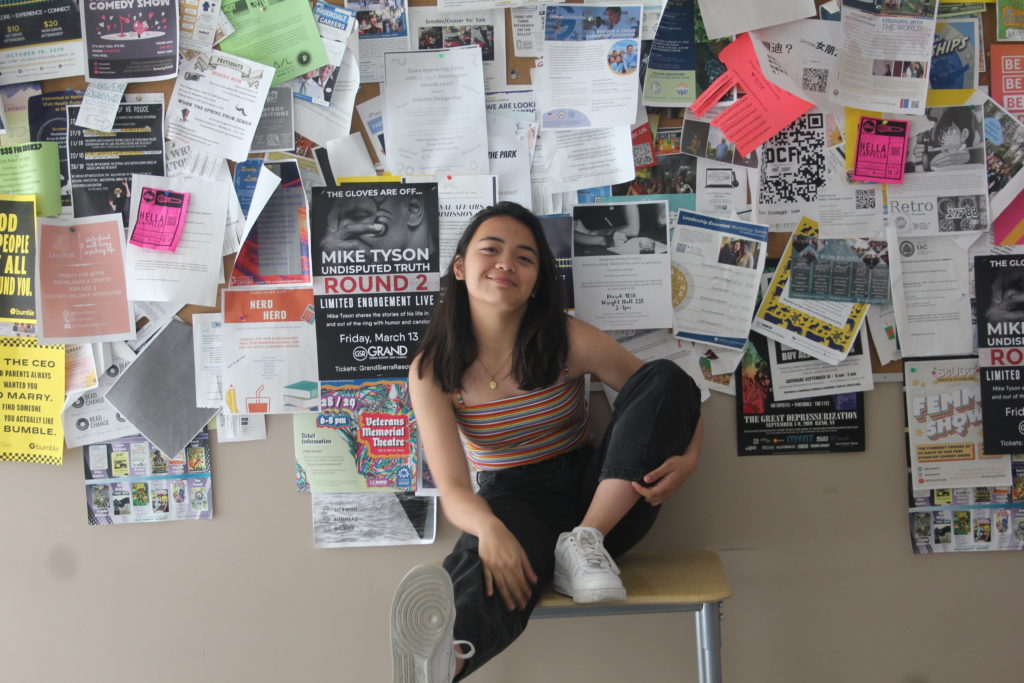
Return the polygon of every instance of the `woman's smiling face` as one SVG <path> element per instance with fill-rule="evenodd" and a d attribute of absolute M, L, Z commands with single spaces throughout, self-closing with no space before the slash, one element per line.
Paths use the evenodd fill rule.
<path fill-rule="evenodd" d="M 514 218 L 507 216 L 496 216 L 482 222 L 471 239 L 463 257 L 457 257 L 454 267 L 455 279 L 465 281 L 470 300 L 511 309 L 525 307 L 536 286 L 539 270 L 539 254 L 536 242 L 529 228 Z"/>

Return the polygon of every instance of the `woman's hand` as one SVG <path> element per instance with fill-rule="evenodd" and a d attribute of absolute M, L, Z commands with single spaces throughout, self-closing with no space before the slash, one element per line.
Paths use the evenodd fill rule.
<path fill-rule="evenodd" d="M 656 506 L 661 504 L 675 493 L 695 471 L 698 462 L 703 436 L 703 418 L 699 418 L 693 436 L 683 454 L 668 457 L 660 466 L 643 476 L 645 486 L 637 482 L 632 482 L 633 489 L 650 504 Z"/>
<path fill-rule="evenodd" d="M 644 476 L 644 481 L 648 486 L 643 485 L 637 482 L 632 482 L 633 489 L 644 498 L 650 504 L 656 506 L 661 504 L 675 493 L 696 469 L 697 461 L 696 454 L 684 454 L 669 457 L 657 468 Z"/>
<path fill-rule="evenodd" d="M 487 596 L 492 596 L 496 587 L 508 611 L 525 608 L 532 592 L 531 585 L 537 582 L 538 578 L 532 568 L 524 550 L 516 538 L 500 520 L 495 518 L 494 523 L 478 536 L 479 544 L 478 552 L 482 561 Z"/>

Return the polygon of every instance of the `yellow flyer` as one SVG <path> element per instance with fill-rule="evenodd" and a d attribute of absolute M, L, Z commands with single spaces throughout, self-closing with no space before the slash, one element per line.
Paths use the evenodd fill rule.
<path fill-rule="evenodd" d="M 62 465 L 63 449 L 63 430 L 60 416 L 64 399 L 65 350 L 63 345 L 40 346 L 34 338 L 0 337 L 0 460 L 58 465 Z"/>

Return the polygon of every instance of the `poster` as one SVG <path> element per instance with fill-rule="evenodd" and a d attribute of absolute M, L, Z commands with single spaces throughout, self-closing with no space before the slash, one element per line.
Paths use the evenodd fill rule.
<path fill-rule="evenodd" d="M 906 404 L 912 484 L 915 489 L 987 486 L 1006 486 L 1011 484 L 1010 455 L 988 454 L 982 446 L 982 411 L 977 357 L 954 357 L 940 359 L 904 359 Z"/>
<path fill-rule="evenodd" d="M 672 325 L 671 267 L 668 246 L 668 205 L 666 201 L 625 203 L 614 205 L 577 205 L 573 207 L 573 296 L 577 317 L 604 330 L 666 328 Z"/>
<path fill-rule="evenodd" d="M 68 104 L 81 105 L 84 92 L 73 90 L 66 90 L 33 96 L 28 100 L 28 115 L 31 140 L 35 142 L 54 142 L 58 144 L 61 183 L 60 194 L 62 207 L 71 207 L 71 191 L 68 170 L 67 147 L 67 121 L 66 108 Z"/>
<path fill-rule="evenodd" d="M 86 62 L 86 81 L 107 80 L 129 82 L 142 82 L 171 79 L 177 75 L 178 55 L 178 10 L 176 0 L 118 0 L 111 2 L 90 0 L 82 3 L 82 33 L 85 42 Z"/>
<path fill-rule="evenodd" d="M 57 142 L 32 142 L 13 146 L 3 147 L 3 153 L 0 157 L 0 193 L 12 195 L 35 195 L 37 215 L 54 216 L 61 214 L 60 183 L 60 165 Z"/>
<path fill-rule="evenodd" d="M 36 253 L 35 205 L 34 197 L 30 195 L 0 195 L 0 322 L 33 323 L 37 320 L 34 296 L 35 259 Z"/>
<path fill-rule="evenodd" d="M 735 376 L 738 450 L 739 455 L 773 455 L 824 452 L 861 452 L 865 450 L 865 430 L 863 392 L 842 393 L 788 401 L 776 400 L 773 391 L 773 380 L 770 365 L 768 339 L 752 332 Z"/>
<path fill-rule="evenodd" d="M 118 214 L 70 220 L 41 219 L 39 223 L 39 243 L 36 268 L 39 275 L 37 302 L 40 311 L 38 333 L 40 339 L 50 343 L 77 343 L 131 340 L 136 336 L 135 318 L 128 298 L 125 268 L 125 237 Z"/>
<path fill-rule="evenodd" d="M 213 518 L 212 483 L 212 462 L 208 434 L 204 431 L 188 444 L 183 451 L 170 456 L 140 435 L 125 437 L 103 443 L 94 443 L 83 448 L 83 458 L 88 524 L 99 525 L 209 519 Z"/>
<path fill-rule="evenodd" d="M 63 346 L 41 346 L 35 338 L 19 337 L 0 337 L 0 414 L 0 461 L 9 461 L 61 465 L 63 457 L 63 431 L 60 416 L 65 387 L 65 350 Z"/>
<path fill-rule="evenodd" d="M 982 415 L 984 426 L 984 451 L 992 453 L 1024 454 L 1024 255 L 1009 256 L 976 256 L 974 265 L 979 356 Z"/>
<path fill-rule="evenodd" d="M 408 383 L 404 379 L 358 383 L 324 382 L 320 388 L 320 414 L 294 417 L 297 487 L 301 490 L 307 488 L 314 493 L 349 493 L 373 491 L 412 491 L 416 480 L 418 431 L 408 392 Z"/>
<path fill-rule="evenodd" d="M 419 338 L 437 298 L 439 286 L 438 221 L 438 191 L 435 183 L 349 183 L 337 188 L 313 188 L 312 260 L 320 375 L 321 381 L 404 377 L 417 348 Z"/>
<path fill-rule="evenodd" d="M 225 53 L 272 66 L 273 85 L 281 84 L 304 73 L 324 66 L 329 62 L 309 4 L 304 0 L 278 0 L 274 3 L 263 0 L 225 0 L 222 4 L 222 10 L 236 30 L 219 44 Z"/>
<path fill-rule="evenodd" d="M 162 176 L 164 172 L 163 103 L 144 103 L 140 104 L 123 104 L 119 107 L 112 133 L 105 133 L 68 124 L 68 156 L 74 214 L 77 218 L 115 213 L 121 214 L 123 225 L 128 226 L 132 188 L 131 175 L 136 174 Z M 77 117 L 80 106 L 67 105 L 68 122 L 73 122 Z"/>
<path fill-rule="evenodd" d="M 0 26 L 5 27 L 0 37 L 0 85 L 22 83 L 29 81 L 81 75 L 83 71 L 83 47 L 78 6 L 74 0 L 26 0 L 15 3 L 6 3 L 0 9 Z"/>
<path fill-rule="evenodd" d="M 1024 460 L 1016 456 L 1013 462 L 1013 486 L 989 486 L 925 489 L 910 488 L 909 527 L 913 552 L 919 554 L 1007 550 L 1024 550 Z"/>
<path fill-rule="evenodd" d="M 223 365 L 224 409 L 228 414 L 314 412 L 319 409 L 318 385 L 312 291 L 308 288 L 264 288 L 223 291 Z"/>

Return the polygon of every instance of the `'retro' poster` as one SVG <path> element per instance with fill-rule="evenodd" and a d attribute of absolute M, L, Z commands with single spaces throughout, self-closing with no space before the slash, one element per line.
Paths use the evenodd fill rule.
<path fill-rule="evenodd" d="M 439 286 L 438 227 L 438 192 L 436 183 L 375 182 L 371 183 L 349 183 L 333 188 L 313 188 L 311 242 L 320 380 L 367 380 L 405 377 L 437 297 Z"/>

